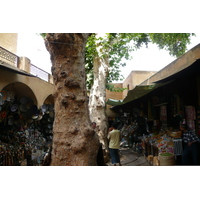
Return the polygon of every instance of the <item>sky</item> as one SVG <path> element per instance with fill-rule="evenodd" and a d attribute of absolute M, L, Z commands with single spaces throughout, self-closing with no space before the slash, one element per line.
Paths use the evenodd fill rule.
<path fill-rule="evenodd" d="M 123 73 L 124 77 L 127 77 L 132 70 L 157 71 L 161 70 L 163 68 L 178 58 L 169 55 L 169 52 L 165 50 L 159 50 L 156 44 L 152 44 L 150 43 L 147 49 L 144 45 L 141 49 L 134 52 L 132 54 L 133 57 L 131 61 L 127 61 L 126 64 L 125 70 L 123 70 Z M 192 37 L 191 40 L 191 44 L 186 48 L 189 50 L 195 46 L 200 43 L 200 33 L 196 33 L 196 37 Z"/>
<path fill-rule="evenodd" d="M 145 46 L 138 50 L 132 53 L 132 60 L 128 61 L 126 61 L 126 67 L 121 68 L 122 74 L 125 78 L 129 75 L 131 71 L 135 70 L 150 71 L 158 71 L 160 70 L 169 64 L 177 58 L 170 56 L 168 52 L 164 50 L 159 50 L 157 46 L 154 44 L 149 44 L 149 46 L 147 49 Z M 35 33 L 18 33 L 18 42 L 17 55 L 19 56 L 23 56 L 28 57 L 31 61 L 31 63 L 44 70 L 48 72 L 49 73 L 51 73 L 51 64 L 49 52 L 46 49 L 43 38 L 39 35 Z M 195 46 L 200 43 L 200 33 L 196 33 L 196 37 L 192 37 L 191 42 L 192 43 L 188 46 L 188 50 L 189 50 Z"/>
<path fill-rule="evenodd" d="M 40 68 L 49 73 L 51 73 L 51 66 L 50 55 L 48 51 L 47 51 L 44 43 L 44 39 L 39 35 L 36 33 L 30 33 L 24 32 L 20 33 L 19 31 L 18 36 L 18 38 L 17 55 L 21 57 L 22 56 L 24 56 L 30 59 L 32 64 Z"/>

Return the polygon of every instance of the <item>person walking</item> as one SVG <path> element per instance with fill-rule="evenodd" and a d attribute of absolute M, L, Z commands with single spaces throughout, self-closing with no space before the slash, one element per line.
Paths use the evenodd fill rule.
<path fill-rule="evenodd" d="M 192 164 L 194 165 L 198 165 L 199 163 L 199 157 L 198 153 L 199 149 L 198 145 L 199 139 L 196 134 L 192 131 L 188 130 L 188 128 L 186 124 L 181 124 L 180 127 L 180 129 L 182 133 L 183 148 L 182 159 L 182 164 L 185 165 L 189 165 L 190 163 L 191 158 L 192 160 Z"/>
<path fill-rule="evenodd" d="M 120 132 L 117 128 L 117 124 L 115 122 L 112 126 L 112 130 L 109 132 L 107 137 L 109 141 L 109 148 L 111 159 L 112 164 L 115 166 L 116 166 L 118 162 L 119 164 L 120 167 L 121 165 L 119 154 L 120 141 L 120 137 L 121 133 Z"/>

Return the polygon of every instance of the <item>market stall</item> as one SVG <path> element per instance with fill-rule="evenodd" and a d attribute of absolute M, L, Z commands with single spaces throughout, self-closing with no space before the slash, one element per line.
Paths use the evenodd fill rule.
<path fill-rule="evenodd" d="M 10 91 L 5 91 L 0 91 L 0 166 L 8 166 L 31 165 L 41 165 L 44 155 L 48 149 L 47 146 L 51 141 L 53 136 L 52 131 L 53 124 L 54 118 L 54 106 L 49 104 L 44 103 L 39 109 L 35 104 L 34 100 L 25 96 L 20 97 L 16 96 Z"/>
<path fill-rule="evenodd" d="M 142 141 L 142 143 L 143 153 L 151 165 L 174 165 L 176 157 L 181 155 L 182 153 L 182 145 L 181 132 L 179 131 L 171 131 L 168 130 L 161 132 L 158 134 L 152 134 L 148 136 L 143 136 Z"/>

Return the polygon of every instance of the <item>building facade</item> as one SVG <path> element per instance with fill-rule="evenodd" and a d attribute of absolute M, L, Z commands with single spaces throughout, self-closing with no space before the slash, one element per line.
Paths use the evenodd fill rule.
<path fill-rule="evenodd" d="M 140 84 L 148 78 L 152 76 L 157 72 L 155 71 L 131 71 L 131 72 L 128 76 L 123 82 L 124 83 L 113 83 L 116 88 L 124 88 L 124 90 L 120 92 L 112 92 L 108 90 L 106 90 L 106 101 L 111 100 L 121 100 L 121 101 L 127 96 L 128 92 L 128 91 L 133 90 L 136 86 Z M 112 105 L 107 104 L 106 108 L 106 112 L 108 116 L 113 118 L 118 116 L 118 114 L 110 109 L 114 104 Z"/>
<path fill-rule="evenodd" d="M 52 133 L 54 117 L 54 105 L 53 92 L 54 88 L 52 76 L 46 72 L 31 64 L 30 59 L 23 57 L 19 57 L 15 54 L 17 45 L 17 34 L 0 34 L 0 166 L 34 165 L 41 165 L 44 154 L 52 140 Z"/>
<path fill-rule="evenodd" d="M 8 50 L 8 51 L 13 53 L 14 54 L 18 53 L 17 52 L 17 48 L 18 34 L 16 33 L 0 33 L 0 46 L 3 47 L 3 48 Z"/>
<path fill-rule="evenodd" d="M 180 123 L 187 123 L 190 129 L 194 129 L 196 133 L 200 134 L 200 115 L 199 117 L 200 109 L 200 44 L 199 44 L 175 60 L 164 68 L 142 82 L 133 89 L 129 91 L 127 95 L 124 99 L 122 103 L 114 106 L 112 110 L 119 113 L 119 110 L 133 114 L 134 109 L 140 110 L 140 114 L 141 114 L 151 121 L 154 126 L 159 132 L 160 127 L 169 128 L 174 130 L 178 130 Z"/>

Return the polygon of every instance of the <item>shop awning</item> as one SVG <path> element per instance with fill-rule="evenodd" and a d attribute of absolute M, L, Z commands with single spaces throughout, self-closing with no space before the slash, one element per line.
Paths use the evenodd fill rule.
<path fill-rule="evenodd" d="M 161 80 L 154 82 L 156 84 L 152 85 L 139 85 L 134 88 L 134 89 L 129 91 L 122 104 L 128 103 L 129 102 L 140 98 L 146 95 L 156 89 L 168 84 L 172 82 L 180 77 L 187 77 L 188 75 L 200 73 L 200 59 L 197 59 L 193 64 L 186 68 L 176 73 Z"/>
<path fill-rule="evenodd" d="M 139 86 L 141 85 L 136 86 L 133 90 L 129 90 L 127 95 L 123 101 L 125 103 L 135 100 L 147 94 L 156 88 L 157 88 L 157 84 L 153 85 L 143 85 Z"/>
<path fill-rule="evenodd" d="M 124 100 L 123 99 L 123 104 L 140 98 L 148 94 L 156 89 L 161 87 L 167 84 L 173 82 L 171 81 L 167 81 L 169 82 L 161 83 L 157 83 L 153 85 L 140 85 L 136 86 L 133 90 L 128 91 L 128 93 Z"/>
<path fill-rule="evenodd" d="M 106 103 L 107 104 L 112 106 L 121 105 L 123 104 L 123 100 L 120 100 L 108 99 Z"/>
<path fill-rule="evenodd" d="M 106 104 L 114 106 L 112 108 L 116 106 L 118 106 L 123 105 L 140 98 L 148 94 L 156 89 L 161 87 L 172 82 L 173 81 L 167 81 L 169 82 L 161 83 L 157 83 L 153 85 L 140 85 L 136 86 L 133 90 L 129 90 L 127 95 L 124 100 L 120 100 L 108 99 L 106 103 Z"/>

